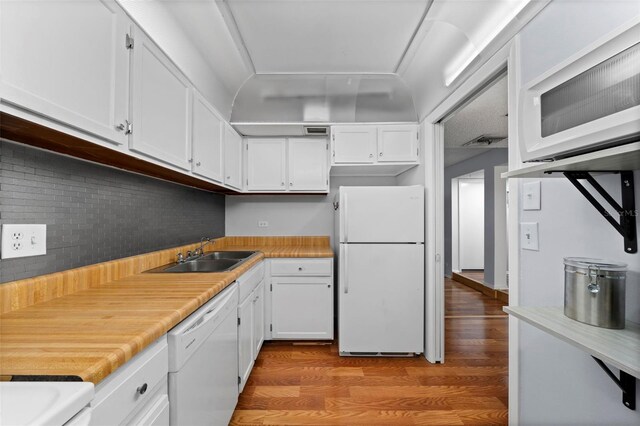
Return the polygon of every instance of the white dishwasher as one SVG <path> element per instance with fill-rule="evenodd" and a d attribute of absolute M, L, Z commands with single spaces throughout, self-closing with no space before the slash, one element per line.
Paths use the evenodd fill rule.
<path fill-rule="evenodd" d="M 169 332 L 168 336 L 169 354 L 169 373 L 168 377 L 170 409 L 170 424 L 178 426 L 187 425 L 191 426 L 204 425 L 228 425 L 238 400 L 238 360 L 237 315 L 238 295 L 237 284 L 233 283 Z"/>

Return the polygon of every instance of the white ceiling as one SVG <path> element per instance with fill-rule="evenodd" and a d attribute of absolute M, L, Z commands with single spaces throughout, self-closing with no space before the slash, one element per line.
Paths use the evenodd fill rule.
<path fill-rule="evenodd" d="M 492 85 L 456 113 L 444 123 L 445 157 L 445 167 L 452 165 L 481 154 L 490 149 L 507 148 L 508 139 L 486 146 L 462 146 L 466 143 L 482 135 L 491 136 L 508 136 L 508 119 L 506 115 L 508 111 L 507 75 L 504 75 Z"/>
<path fill-rule="evenodd" d="M 264 1 L 228 0 L 228 5 L 240 35 L 257 73 L 394 73 L 426 11 L 429 0 L 399 0 L 391 1 L 369 0 L 347 1 L 325 0 L 268 0 Z"/>

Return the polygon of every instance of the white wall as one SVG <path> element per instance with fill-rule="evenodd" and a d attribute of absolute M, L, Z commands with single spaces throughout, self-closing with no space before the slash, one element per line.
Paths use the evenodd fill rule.
<path fill-rule="evenodd" d="M 627 318 L 640 323 L 640 254 L 625 254 L 622 238 L 570 183 L 562 178 L 554 179 L 547 178 L 541 181 L 542 211 L 520 211 L 520 222 L 539 222 L 539 251 L 520 250 L 519 304 L 523 306 L 563 306 L 563 256 L 581 256 L 607 258 L 628 263 L 627 286 Z M 519 364 L 519 418 L 512 421 L 522 425 L 565 424 L 598 425 L 640 425 L 640 410 L 630 411 L 621 404 L 621 392 L 587 354 L 531 326 L 520 322 L 517 341 Z M 640 1 L 554 1 L 524 29 L 521 35 L 521 67 L 522 82 L 526 83 L 572 54 L 629 20 L 640 15 Z M 607 175 L 597 178 L 612 194 L 619 194 L 619 176 Z M 640 198 L 640 171 L 635 171 L 636 198 Z M 522 181 L 513 184 L 523 185 Z"/>
<path fill-rule="evenodd" d="M 458 235 L 459 239 L 459 255 L 460 267 L 462 270 L 469 269 L 484 269 L 484 179 L 479 179 L 458 179 L 458 205 L 459 231 Z"/>
<path fill-rule="evenodd" d="M 330 235 L 333 246 L 334 216 L 333 201 L 339 186 L 392 186 L 397 184 L 397 179 L 393 177 L 331 177 L 330 182 L 330 193 L 326 195 L 254 195 L 226 196 L 226 230 L 225 235 L 262 235 L 275 236 L 298 235 L 308 236 L 323 235 Z M 265 228 L 258 227 L 258 221 L 269 221 L 269 227 Z"/>
<path fill-rule="evenodd" d="M 501 174 L 508 171 L 508 166 L 496 166 L 494 169 L 494 247 L 494 288 L 507 288 L 508 254 L 507 210 L 507 196 L 506 179 L 501 178 Z"/>

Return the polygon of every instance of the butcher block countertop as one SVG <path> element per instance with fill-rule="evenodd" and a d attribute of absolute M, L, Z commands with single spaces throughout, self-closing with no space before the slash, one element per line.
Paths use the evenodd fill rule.
<path fill-rule="evenodd" d="M 0 296 L 11 301 L 3 301 L 3 313 L 0 317 L 0 380 L 54 379 L 90 381 L 97 384 L 212 298 L 254 265 L 266 257 L 334 257 L 327 237 L 223 237 L 208 250 L 257 250 L 261 252 L 232 271 L 223 273 L 148 274 L 142 272 L 166 264 L 178 251 L 196 247 L 191 245 L 105 263 L 75 270 L 0 285 Z"/>

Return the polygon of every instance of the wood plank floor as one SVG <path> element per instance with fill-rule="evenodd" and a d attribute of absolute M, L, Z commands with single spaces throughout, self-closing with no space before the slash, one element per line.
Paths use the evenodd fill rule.
<path fill-rule="evenodd" d="M 287 342 L 266 342 L 237 405 L 231 425 L 492 425 L 507 424 L 507 315 L 501 311 L 501 303 L 463 285 L 446 279 L 446 363 L 432 365 L 422 358 L 355 358 L 338 356 L 337 342 L 330 344 L 303 344 Z"/>

